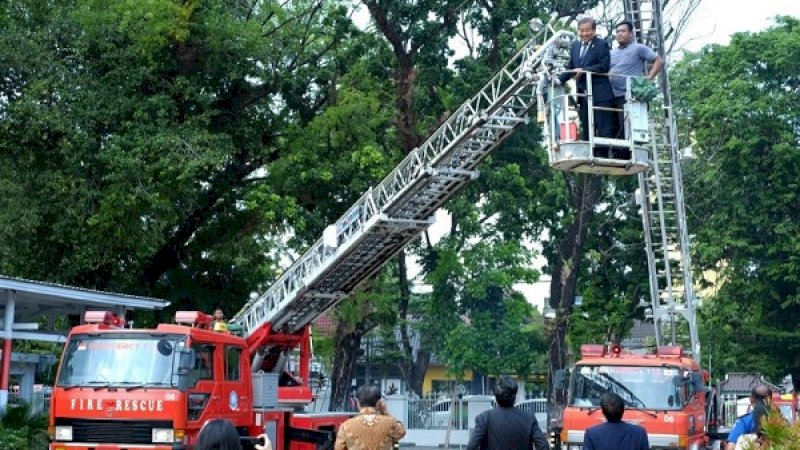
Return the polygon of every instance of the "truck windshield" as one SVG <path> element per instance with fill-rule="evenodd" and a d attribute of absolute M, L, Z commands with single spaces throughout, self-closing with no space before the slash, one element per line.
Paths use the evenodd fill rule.
<path fill-rule="evenodd" d="M 682 373 L 680 368 L 665 366 L 654 367 L 632 366 L 600 366 L 578 365 L 573 372 L 570 385 L 570 406 L 596 408 L 600 406 L 600 397 L 607 392 L 612 392 L 621 396 L 627 408 L 634 409 L 672 410 L 683 408 L 682 388 L 674 383 L 674 378 Z"/>
<path fill-rule="evenodd" d="M 87 386 L 92 387 L 117 387 L 129 389 L 143 387 L 170 387 L 177 386 L 178 376 L 173 377 L 178 361 L 179 350 L 185 345 L 185 337 L 177 336 L 159 336 L 132 334 L 124 335 L 73 335 L 67 344 L 57 384 L 63 387 Z"/>

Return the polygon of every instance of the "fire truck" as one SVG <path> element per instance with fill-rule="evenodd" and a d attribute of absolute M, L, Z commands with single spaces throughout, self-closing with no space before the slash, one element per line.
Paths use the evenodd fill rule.
<path fill-rule="evenodd" d="M 556 388 L 567 389 L 566 404 L 560 416 L 555 418 L 555 435 L 565 449 L 582 449 L 586 429 L 606 420 L 599 411 L 601 393 L 614 392 L 621 396 L 627 409 L 623 420 L 641 425 L 646 429 L 651 447 L 658 449 L 718 449 L 727 435 L 719 420 L 720 403 L 715 388 L 707 386 L 708 374 L 700 368 L 700 348 L 695 315 L 695 296 L 690 263 L 689 243 L 683 197 L 681 164 L 682 154 L 677 145 L 677 131 L 666 70 L 660 74 L 661 96 L 645 110 L 633 99 L 629 88 L 625 114 L 635 123 L 640 114 L 650 115 L 642 127 L 632 126 L 633 140 L 648 145 L 650 158 L 647 170 L 638 173 L 637 199 L 643 224 L 650 288 L 650 301 L 646 311 L 654 323 L 655 352 L 648 354 L 638 349 L 624 349 L 619 345 L 583 344 L 580 350 L 580 358 L 571 369 L 568 381 L 562 371 L 556 374 Z M 666 61 L 661 0 L 624 0 L 625 17 L 633 24 L 637 41 L 649 45 Z M 678 345 L 681 339 L 689 348 Z"/>
<path fill-rule="evenodd" d="M 213 330 L 211 317 L 202 312 L 178 311 L 173 322 L 148 329 L 127 328 L 124 319 L 106 311 L 87 311 L 82 324 L 71 329 L 62 356 L 52 396 L 50 416 L 51 450 L 171 450 L 192 448 L 203 425 L 214 417 L 230 420 L 244 437 L 254 437 L 266 432 L 276 449 L 302 450 L 331 447 L 335 430 L 350 415 L 339 413 L 306 413 L 303 408 L 314 399 L 308 382 L 311 357 L 311 322 L 339 303 L 433 222 L 434 212 L 478 174 L 476 166 L 511 135 L 529 121 L 528 112 L 537 106 L 542 78 L 549 71 L 563 69 L 575 34 L 569 31 L 539 30 L 537 35 L 524 45 L 476 95 L 463 104 L 419 147 L 409 154 L 381 183 L 365 192 L 321 237 L 262 294 L 250 300 L 231 320 L 241 331 L 240 335 Z M 287 363 L 292 358 L 298 358 L 298 373 L 289 373 Z M 600 165 L 627 166 L 631 161 L 600 161 Z"/>
<path fill-rule="evenodd" d="M 530 120 L 530 111 L 535 109 L 542 128 L 550 166 L 557 170 L 616 175 L 638 175 L 652 276 L 657 276 L 654 256 L 659 247 L 664 260 L 672 258 L 666 222 L 675 219 L 666 205 L 677 205 L 682 244 L 686 243 L 681 200 L 669 192 L 680 193 L 680 169 L 675 158 L 674 120 L 668 110 L 669 90 L 664 91 L 667 115 L 650 117 L 646 106 L 632 98 L 625 107 L 624 137 L 614 139 L 590 134 L 588 140 L 580 140 L 574 131 L 577 109 L 552 81 L 565 70 L 575 33 L 531 21 L 533 36 L 477 94 L 463 103 L 425 142 L 413 151 L 376 186 L 366 191 L 321 237 L 262 294 L 249 301 L 230 321 L 242 330 L 238 335 L 213 330 L 210 316 L 200 312 L 178 311 L 173 322 L 150 329 L 127 328 L 123 319 L 102 311 L 87 312 L 81 325 L 70 330 L 53 391 L 50 416 L 51 450 L 192 449 L 202 425 L 213 418 L 228 418 L 245 437 L 268 434 L 276 449 L 301 450 L 330 447 L 336 430 L 348 414 L 303 412 L 313 398 L 309 383 L 311 352 L 310 324 L 357 289 L 432 222 L 435 211 L 478 174 L 477 165 Z M 680 382 L 684 391 L 697 384 L 697 366 L 671 349 L 660 369 L 661 378 Z M 608 355 L 596 355 L 597 367 L 587 363 L 585 386 L 593 382 L 621 392 L 631 387 L 612 383 L 622 365 L 604 360 Z M 671 393 L 658 406 L 692 405 L 691 398 Z M 621 151 L 622 158 L 596 154 L 595 149 L 609 146 Z M 691 294 L 688 307 L 669 302 L 670 313 L 691 314 Z M 667 275 L 667 290 L 654 290 L 657 299 L 666 299 L 661 292 L 672 293 L 673 275 Z M 595 415 L 593 406 L 575 406 L 590 422 Z M 590 110 L 588 126 L 591 130 L 594 111 L 591 92 L 584 94 Z M 298 357 L 298 374 L 287 371 L 287 360 Z M 661 417 L 644 404 L 641 415 Z M 635 375 L 652 380 L 654 373 L 642 371 Z M 695 417 L 694 427 L 701 430 L 705 422 Z M 678 420 L 674 415 L 664 414 L 663 421 Z M 570 419 L 564 426 L 577 426 L 579 421 Z M 667 315 L 656 308 L 657 320 Z M 669 272 L 672 260 L 662 268 Z"/>
<path fill-rule="evenodd" d="M 717 401 L 713 390 L 706 387 L 707 376 L 695 359 L 688 357 L 681 346 L 666 345 L 657 347 L 654 354 L 628 352 L 619 346 L 584 344 L 581 348 L 581 358 L 572 368 L 569 383 L 568 402 L 563 414 L 560 438 L 566 449 L 577 449 L 582 447 L 586 429 L 606 421 L 600 410 L 600 399 L 603 393 L 612 392 L 618 394 L 624 400 L 626 410 L 624 418 L 626 422 L 638 424 L 646 429 L 651 447 L 661 449 L 695 449 L 718 448 L 724 435 L 717 428 Z"/>

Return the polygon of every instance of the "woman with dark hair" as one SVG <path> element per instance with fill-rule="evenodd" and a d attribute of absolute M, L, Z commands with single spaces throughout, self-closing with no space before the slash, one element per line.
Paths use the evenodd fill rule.
<path fill-rule="evenodd" d="M 234 426 L 229 421 L 222 419 L 215 419 L 206 423 L 202 428 L 200 432 L 194 448 L 196 450 L 243 450 L 240 440 L 239 434 Z M 264 445 L 255 445 L 256 450 L 272 450 L 271 443 L 265 434 L 258 437 L 264 440 Z"/>
<path fill-rule="evenodd" d="M 242 450 L 239 434 L 236 429 L 229 421 L 222 419 L 216 419 L 208 422 L 203 426 L 200 432 L 195 446 L 195 450 Z"/>

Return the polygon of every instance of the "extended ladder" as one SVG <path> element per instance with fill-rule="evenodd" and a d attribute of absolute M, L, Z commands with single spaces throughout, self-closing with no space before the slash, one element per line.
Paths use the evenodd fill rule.
<path fill-rule="evenodd" d="M 368 190 L 352 207 L 329 228 L 336 231 L 332 240 L 320 239 L 299 259 L 263 294 L 247 303 L 232 319 L 243 327 L 246 338 L 267 325 L 275 332 L 295 333 L 337 304 L 354 290 L 360 283 L 374 274 L 395 254 L 432 223 L 433 213 L 477 174 L 475 167 L 517 129 L 528 121 L 528 111 L 536 104 L 538 72 L 563 67 L 569 56 L 569 47 L 575 33 L 560 30 L 540 46 L 532 39 L 489 81 L 479 93 L 466 102 L 421 146 L 410 153 L 379 185 Z"/>
<path fill-rule="evenodd" d="M 663 334 L 665 329 L 669 330 L 671 343 L 676 344 L 678 321 L 679 316 L 687 323 L 693 356 L 699 359 L 700 352 L 695 313 L 695 296 L 690 263 L 689 244 L 684 205 L 681 163 L 676 124 L 667 74 L 661 0 L 624 0 L 625 16 L 634 24 L 636 41 L 649 46 L 664 60 L 665 66 L 659 75 L 661 88 L 660 107 L 655 107 L 651 110 L 652 162 L 650 171 L 639 174 L 639 200 L 641 205 L 650 283 L 651 299 L 657 344 L 662 346 L 665 341 Z"/>

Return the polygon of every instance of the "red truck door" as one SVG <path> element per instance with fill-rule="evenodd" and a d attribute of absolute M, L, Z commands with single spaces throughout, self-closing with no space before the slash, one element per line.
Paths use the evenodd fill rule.
<path fill-rule="evenodd" d="M 252 405 L 251 390 L 244 375 L 249 368 L 246 361 L 243 357 L 243 348 L 238 345 L 224 345 L 224 371 L 221 389 L 222 401 L 220 414 L 228 418 L 237 426 L 250 426 Z"/>

